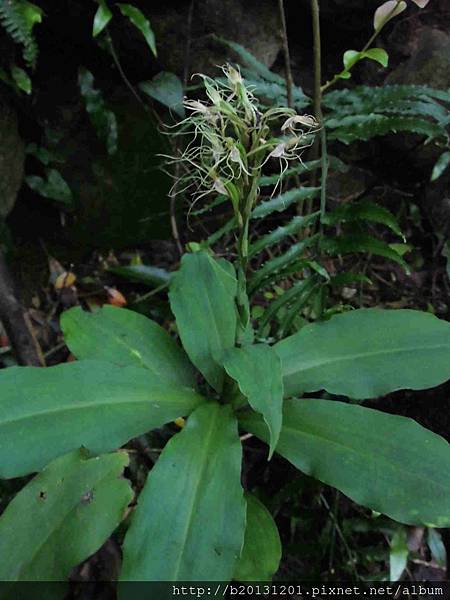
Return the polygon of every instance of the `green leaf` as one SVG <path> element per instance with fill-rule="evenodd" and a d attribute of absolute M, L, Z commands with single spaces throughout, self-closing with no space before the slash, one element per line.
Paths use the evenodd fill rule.
<path fill-rule="evenodd" d="M 448 138 L 444 128 L 440 125 L 418 117 L 405 117 L 401 115 L 390 116 L 379 114 L 356 114 L 342 117 L 335 117 L 327 119 L 325 124 L 331 131 L 327 132 L 330 140 L 338 140 L 348 145 L 353 142 L 359 140 L 367 141 L 377 136 L 382 136 L 392 133 L 397 133 L 403 131 L 422 135 L 427 137 L 427 141 L 437 138 Z"/>
<path fill-rule="evenodd" d="M 298 304 L 301 298 L 306 302 L 310 297 L 311 293 L 317 288 L 317 277 L 308 277 L 308 278 L 295 282 L 289 289 L 285 290 L 283 294 L 273 301 L 265 311 L 260 321 L 259 328 L 259 332 L 262 333 L 262 329 L 269 323 L 279 311 L 282 308 L 288 304 Z M 297 306 L 296 305 L 297 315 L 301 308 L 302 307 Z"/>
<path fill-rule="evenodd" d="M 302 162 L 294 166 L 287 169 L 283 172 L 272 174 L 274 175 L 265 175 L 261 177 L 259 181 L 260 187 L 274 186 L 288 177 L 292 177 L 294 175 L 302 175 L 306 173 L 309 173 L 321 167 L 321 159 L 312 161 Z"/>
<path fill-rule="evenodd" d="M 99 310 L 92 313 L 84 311 L 77 307 L 63 313 L 61 317 L 61 325 L 66 343 L 77 359 L 95 359 L 104 360 L 122 366 L 146 367 L 160 380 L 194 388 L 195 382 L 193 370 L 184 352 L 163 328 L 143 315 L 123 308 L 106 305 Z"/>
<path fill-rule="evenodd" d="M 361 52 L 353 50 L 349 50 L 344 53 L 343 58 L 343 62 L 345 69 L 349 70 L 350 69 L 362 58 L 361 53 Z"/>
<path fill-rule="evenodd" d="M 172 275 L 170 272 L 162 268 L 156 267 L 149 265 L 140 264 L 138 265 L 131 265 L 109 268 L 109 271 L 126 279 L 147 285 L 153 288 L 168 285 L 171 279 Z"/>
<path fill-rule="evenodd" d="M 40 195 L 46 198 L 60 202 L 67 206 L 71 207 L 73 199 L 72 191 L 66 181 L 58 170 L 54 169 L 46 169 L 46 179 L 38 176 L 27 176 L 25 179 L 29 187 Z"/>
<path fill-rule="evenodd" d="M 269 511 L 255 496 L 247 492 L 245 496 L 247 504 L 247 516 L 243 550 L 235 569 L 233 579 L 240 581 L 271 581 L 273 575 L 278 569 L 282 553 L 281 542 L 277 527 Z"/>
<path fill-rule="evenodd" d="M 113 155 L 117 152 L 118 144 L 118 133 L 117 120 L 115 115 L 112 111 L 108 109 L 103 97 L 101 91 L 94 88 L 94 78 L 91 72 L 83 67 L 79 67 L 78 80 L 81 94 L 85 102 L 86 110 L 95 129 L 100 139 L 104 140 L 109 155 Z"/>
<path fill-rule="evenodd" d="M 401 523 L 445 527 L 450 524 L 450 485 L 448 474 L 450 467 L 450 446 L 443 438 L 429 431 L 410 419 L 359 406 L 335 401 L 314 399 L 294 400 L 285 401 L 282 430 L 277 451 L 304 473 L 338 489 L 357 503 L 384 514 Z M 244 428 L 266 441 L 268 436 L 262 420 L 254 413 L 242 417 L 241 422 Z"/>
<path fill-rule="evenodd" d="M 11 69 L 11 74 L 14 81 L 19 89 L 23 91 L 27 94 L 31 94 L 32 90 L 32 83 L 30 78 L 28 74 L 23 69 L 18 67 L 15 64 Z"/>
<path fill-rule="evenodd" d="M 354 233 L 347 235 L 343 235 L 332 237 L 327 237 L 320 240 L 321 247 L 326 252 L 333 255 L 357 253 L 368 253 L 387 258 L 401 265 L 408 274 L 410 270 L 408 265 L 399 253 L 390 245 L 372 236 L 362 233 Z"/>
<path fill-rule="evenodd" d="M 316 212 L 309 215 L 293 217 L 286 225 L 278 227 L 273 231 L 264 236 L 260 237 L 254 243 L 250 245 L 249 252 L 249 257 L 251 257 L 258 253 L 275 244 L 277 244 L 284 239 L 289 236 L 297 234 L 300 230 L 307 227 L 317 220 L 320 215 L 320 212 Z"/>
<path fill-rule="evenodd" d="M 447 555 L 446 548 L 443 542 L 441 534 L 433 528 L 429 528 L 427 532 L 427 541 L 432 557 L 437 563 L 441 568 L 446 568 L 447 560 Z"/>
<path fill-rule="evenodd" d="M 35 24 L 42 22 L 42 18 L 43 10 L 36 5 L 26 0 L 22 0 L 21 5 L 21 9 L 25 19 L 28 27 L 31 32 Z"/>
<path fill-rule="evenodd" d="M 384 49 L 377 48 L 373 48 L 368 50 L 359 52 L 358 51 L 350 50 L 346 51 L 343 56 L 343 60 L 344 66 L 346 70 L 350 70 L 356 63 L 366 58 L 374 61 L 379 63 L 384 67 L 388 66 L 389 57 L 387 53 Z"/>
<path fill-rule="evenodd" d="M 133 496 L 129 483 L 121 476 L 128 463 L 127 453 L 117 453 L 88 459 L 86 451 L 78 450 L 54 461 L 24 487 L 9 504 L 0 519 L 0 580 L 5 581 L 62 581 L 69 577 L 71 569 L 97 551 L 123 519 L 125 511 Z"/>
<path fill-rule="evenodd" d="M 133 438 L 179 417 L 186 415 L 204 400 L 190 388 L 170 385 L 164 380 L 160 381 L 147 369 L 128 367 L 121 368 L 109 363 L 97 361 L 83 361 L 46 368 L 12 367 L 0 371 L 0 388 L 2 392 L 0 407 L 0 477 L 7 478 L 22 476 L 40 469 L 53 459 L 83 445 L 96 453 L 108 452 L 119 447 Z"/>
<path fill-rule="evenodd" d="M 282 424 L 283 385 L 282 380 L 281 361 L 272 347 L 262 344 L 245 346 L 241 348 L 233 348 L 226 353 L 224 363 L 225 370 L 238 384 L 240 391 L 246 396 L 251 407 L 256 411 L 262 414 L 270 433 L 270 444 L 269 459 L 271 458 L 276 447 Z"/>
<path fill-rule="evenodd" d="M 279 272 L 290 264 L 297 258 L 303 255 L 306 249 L 312 245 L 317 240 L 317 235 L 310 237 L 290 246 L 288 250 L 283 254 L 268 261 L 253 275 L 248 284 L 249 293 L 253 293 L 273 277 L 273 274 Z"/>
<path fill-rule="evenodd" d="M 275 212 L 283 212 L 290 206 L 295 203 L 309 199 L 313 199 L 319 196 L 320 188 L 314 187 L 302 187 L 300 188 L 292 189 L 269 200 L 261 203 L 253 210 L 251 218 L 263 218 Z"/>
<path fill-rule="evenodd" d="M 205 252 L 183 255 L 180 270 L 174 275 L 170 288 L 169 298 L 172 310 L 176 317 L 177 326 L 183 345 L 191 360 L 215 390 L 221 392 L 224 376 L 222 361 L 225 352 L 234 346 L 236 333 L 236 316 L 235 299 L 237 287 L 236 278 L 232 275 L 233 267 L 229 265 L 225 268 Z"/>
<path fill-rule="evenodd" d="M 396 218 L 388 209 L 373 202 L 369 201 L 363 201 L 355 203 L 345 204 L 326 214 L 322 221 L 326 224 L 336 224 L 342 221 L 346 222 L 361 221 L 368 221 L 382 224 L 388 227 L 395 233 L 401 237 L 404 237 L 399 226 Z"/>
<path fill-rule="evenodd" d="M 363 58 L 367 58 L 374 61 L 379 63 L 382 67 L 388 67 L 389 60 L 389 56 L 387 52 L 383 49 L 379 48 L 372 48 L 362 53 Z"/>
<path fill-rule="evenodd" d="M 434 166 L 431 177 L 431 181 L 433 182 L 440 178 L 441 176 L 450 164 L 450 151 L 446 151 L 441 155 Z"/>
<path fill-rule="evenodd" d="M 184 91 L 182 82 L 174 73 L 166 72 L 161 72 L 154 77 L 151 81 L 143 82 L 139 84 L 139 88 L 146 94 L 160 102 L 184 119 L 185 111 L 183 104 Z"/>
<path fill-rule="evenodd" d="M 155 57 L 157 56 L 157 53 L 154 34 L 149 21 L 144 15 L 141 10 L 134 6 L 129 4 L 117 4 L 121 12 L 124 16 L 128 17 L 131 22 L 142 34 Z"/>
<path fill-rule="evenodd" d="M 390 553 L 389 557 L 390 575 L 390 581 L 399 581 L 404 571 L 407 566 L 409 553 L 407 542 L 407 531 L 403 528 L 399 528 L 393 535 L 390 541 Z"/>
<path fill-rule="evenodd" d="M 331 393 L 357 399 L 375 398 L 400 389 L 424 389 L 439 385 L 450 378 L 450 324 L 428 313 L 410 310 L 361 309 L 335 316 L 326 322 L 307 325 L 299 332 L 276 344 L 275 348 L 281 359 L 284 378 L 285 395 L 290 396 L 324 389 Z"/>
<path fill-rule="evenodd" d="M 235 418 L 230 407 L 211 402 L 199 408 L 190 416 L 184 429 L 170 440 L 150 474 L 141 495 L 124 543 L 124 560 L 121 579 L 127 581 L 210 581 L 231 579 L 243 544 L 245 524 L 245 504 L 240 479 L 242 452 Z"/>
<path fill-rule="evenodd" d="M 96 12 L 94 19 L 93 26 L 93 30 L 92 34 L 94 38 L 97 36 L 106 28 L 113 16 L 111 11 L 107 5 L 105 0 L 97 0 L 99 6 Z"/>

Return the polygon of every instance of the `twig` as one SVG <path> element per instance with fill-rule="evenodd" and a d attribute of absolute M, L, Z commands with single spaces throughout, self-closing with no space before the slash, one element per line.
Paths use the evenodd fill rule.
<path fill-rule="evenodd" d="M 148 107 L 139 95 L 134 87 L 126 75 L 123 69 L 116 51 L 111 36 L 108 31 L 107 38 L 106 36 L 108 47 L 110 52 L 117 69 L 122 79 L 129 90 L 134 97 L 137 101 L 143 108 L 146 112 L 150 111 Z"/>
<path fill-rule="evenodd" d="M 284 0 L 278 0 L 279 11 L 281 24 L 281 28 L 285 68 L 286 89 L 287 97 L 287 104 L 289 108 L 293 108 L 294 104 L 293 99 L 293 79 L 291 67 L 290 53 L 289 48 L 286 22 L 284 4 Z"/>
<path fill-rule="evenodd" d="M 29 317 L 17 298 L 9 269 L 2 251 L 0 249 L 0 319 L 3 324 L 15 355 L 19 364 L 26 366 L 45 366 L 45 361 L 42 352 L 33 332 Z"/>

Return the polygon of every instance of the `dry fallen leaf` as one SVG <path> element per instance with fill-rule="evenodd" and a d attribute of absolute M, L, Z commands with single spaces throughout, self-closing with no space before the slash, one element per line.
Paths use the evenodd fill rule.
<path fill-rule="evenodd" d="M 72 272 L 68 272 L 64 271 L 60 274 L 59 274 L 54 283 L 55 289 L 60 290 L 64 288 L 68 288 L 75 284 L 76 279 L 76 275 Z"/>
<path fill-rule="evenodd" d="M 105 285 L 105 289 L 107 293 L 108 299 L 108 303 L 114 306 L 122 307 L 127 305 L 127 301 L 121 292 L 114 288 L 109 287 Z"/>

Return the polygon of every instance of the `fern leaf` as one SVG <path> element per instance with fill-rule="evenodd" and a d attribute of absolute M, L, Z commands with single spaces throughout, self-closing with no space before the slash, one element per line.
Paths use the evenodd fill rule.
<path fill-rule="evenodd" d="M 358 140 L 367 141 L 377 136 L 381 136 L 402 131 L 426 136 L 428 140 L 439 138 L 447 137 L 445 130 L 439 125 L 421 118 L 396 116 L 392 117 L 378 114 L 371 114 L 367 115 L 362 115 L 348 116 L 340 119 L 335 118 L 326 120 L 326 126 L 331 130 L 328 135 L 330 140 L 334 139 L 342 142 L 348 144 Z"/>
<path fill-rule="evenodd" d="M 22 55 L 27 65 L 32 68 L 35 67 L 38 55 L 38 47 L 33 32 L 34 25 L 42 20 L 42 10 L 35 5 L 25 0 L 0 0 L 0 23 L 7 33 L 15 42 L 23 47 Z"/>

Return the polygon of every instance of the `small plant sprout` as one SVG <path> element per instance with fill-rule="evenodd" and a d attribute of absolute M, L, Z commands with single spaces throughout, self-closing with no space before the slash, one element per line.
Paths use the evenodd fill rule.
<path fill-rule="evenodd" d="M 320 125 L 313 116 L 298 115 L 294 109 L 283 107 L 270 108 L 264 112 L 260 110 L 258 101 L 238 70 L 229 64 L 222 67 L 225 78 L 213 79 L 205 75 L 198 75 L 203 79 L 207 101 L 185 99 L 184 106 L 191 114 L 179 124 L 178 134 L 185 135 L 191 134 L 192 138 L 180 156 L 170 158 L 170 164 L 182 163 L 185 175 L 174 183 L 173 193 L 191 190 L 194 204 L 204 197 L 214 194 L 224 195 L 231 201 L 235 219 L 239 229 L 238 250 L 239 263 L 238 270 L 239 291 L 238 302 L 242 325 L 245 329 L 249 321 L 248 304 L 245 288 L 245 274 L 248 258 L 248 231 L 250 216 L 259 198 L 259 183 L 263 167 L 271 159 L 277 159 L 280 164 L 280 180 L 290 161 L 300 160 L 302 151 L 311 144 Z M 281 136 L 275 137 L 272 131 L 278 128 Z"/>

